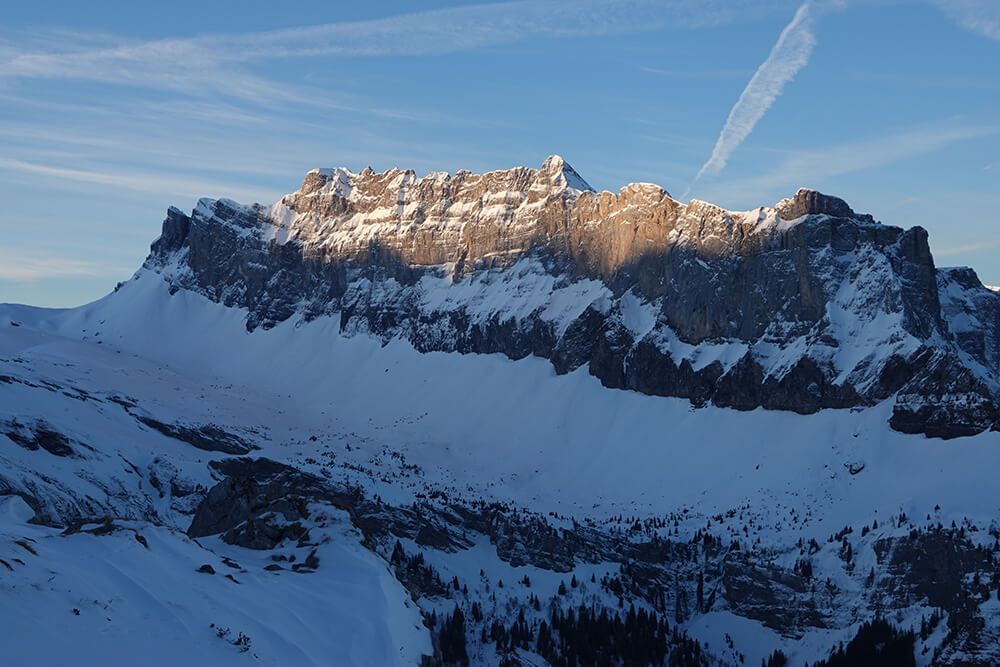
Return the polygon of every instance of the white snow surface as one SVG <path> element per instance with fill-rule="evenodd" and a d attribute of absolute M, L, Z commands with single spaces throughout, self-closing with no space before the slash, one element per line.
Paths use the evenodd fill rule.
<path fill-rule="evenodd" d="M 357 484 L 391 502 L 404 504 L 432 488 L 510 502 L 537 511 L 598 520 L 616 515 L 649 516 L 689 510 L 681 530 L 688 534 L 705 527 L 707 518 L 735 509 L 755 517 L 753 535 L 780 552 L 801 538 L 820 540 L 847 525 L 869 525 L 897 514 L 990 524 L 1000 513 L 994 473 L 1000 466 L 1000 433 L 946 442 L 896 433 L 887 427 L 890 403 L 863 410 L 824 411 L 814 415 L 692 407 L 688 401 L 606 389 L 583 369 L 559 377 L 545 359 L 416 352 L 406 341 L 341 334 L 338 317 L 285 321 L 268 330 L 245 331 L 246 310 L 221 306 L 185 289 L 170 296 L 160 275 L 144 270 L 110 296 L 78 309 L 58 310 L 0 305 L 0 373 L 102 397 L 128 396 L 161 421 L 216 424 L 255 442 L 261 455 Z M 154 664 L 173 664 L 196 656 L 216 664 L 244 664 L 247 656 L 209 624 L 248 634 L 259 664 L 369 664 L 414 664 L 431 646 L 416 609 L 379 557 L 363 548 L 354 529 L 333 511 L 319 571 L 306 575 L 262 572 L 258 554 L 211 539 L 191 541 L 181 533 L 190 520 L 180 499 L 160 498 L 130 469 L 146 470 L 166 458 L 181 477 L 207 486 L 213 483 L 204 463 L 224 455 L 197 450 L 144 428 L 114 403 L 95 406 L 70 393 L 40 391 L 17 383 L 0 385 L 0 420 L 48 420 L 71 438 L 80 456 L 61 458 L 0 442 L 0 466 L 29 478 L 42 460 L 52 480 L 136 519 L 111 536 L 71 535 L 25 523 L 30 511 L 16 498 L 0 502 L 0 559 L 21 558 L 15 579 L 0 565 L 0 615 L 15 620 L 4 628 L 5 654 L 51 664 L 63 663 L 74 646 L 123 660 L 141 651 Z M 687 630 L 714 645 L 728 633 L 753 665 L 776 646 L 813 661 L 850 634 L 849 629 L 809 637 L 800 647 L 725 609 L 693 619 Z M 537 299 L 554 288 L 528 267 L 507 277 L 504 289 L 559 321 L 571 320 L 580 304 L 601 304 L 602 288 L 583 282 L 564 286 L 566 300 Z M 446 279 L 427 278 L 428 310 L 449 310 L 455 288 L 484 315 L 505 308 L 478 279 L 446 287 Z M 509 581 L 521 574 L 497 559 L 489 544 L 434 561 L 441 572 L 471 577 L 480 569 Z M 636 334 L 651 331 L 657 309 L 628 294 L 620 307 L 623 325 Z M 833 301 L 828 315 L 836 326 L 857 303 L 847 294 Z M 894 331 L 896 322 L 860 322 L 850 334 Z M 248 572 L 232 571 L 240 585 L 224 579 L 223 555 L 240 563 Z M 557 587 L 560 577 L 530 570 L 541 591 Z M 722 342 L 716 357 L 737 360 L 739 351 Z M 333 467 L 313 461 L 321 450 L 337 458 Z M 409 476 L 392 453 L 423 472 Z M 13 543 L 29 537 L 38 557 Z M 148 499 L 120 507 L 119 494 Z M 201 563 L 212 563 L 217 575 L 195 573 Z M 145 550 L 129 530 L 139 531 L 150 543 Z M 836 359 L 839 368 L 850 369 L 856 359 Z M 54 621 L 61 638 L 45 640 Z M 141 520 L 154 515 L 162 528 Z"/>
<path fill-rule="evenodd" d="M 599 280 L 586 279 L 573 282 L 562 280 L 545 271 L 538 259 L 525 256 L 506 270 L 477 272 L 458 282 L 430 275 L 423 276 L 420 281 L 420 288 L 423 294 L 422 309 L 425 313 L 432 314 L 454 311 L 461 311 L 469 315 L 473 322 L 484 322 L 497 315 L 501 321 L 513 318 L 519 321 L 538 311 L 544 321 L 554 322 L 559 336 L 590 306 L 594 305 L 601 310 L 603 301 L 612 297 L 611 291 Z"/>
<path fill-rule="evenodd" d="M 142 523 L 125 523 L 121 531 L 101 537 L 83 532 L 65 536 L 60 530 L 24 523 L 31 511 L 20 497 L 0 497 L 0 558 L 12 569 L 0 577 L 0 594 L 4 663 L 12 666 L 85 664 L 99 656 L 106 665 L 137 664 L 171 667 L 182 664 L 241 665 L 413 665 L 432 648 L 416 606 L 382 560 L 360 545 L 360 536 L 343 511 L 315 507 L 314 520 L 326 513 L 332 523 L 327 530 L 330 541 L 318 548 L 321 566 L 310 574 L 264 571 L 267 556 L 210 538 L 197 542 L 174 530 Z M 244 651 L 236 643 L 241 633 L 250 639 Z M 216 570 L 212 575 L 196 571 L 206 563 Z M 225 556 L 242 566 L 234 569 L 223 562 Z"/>
<path fill-rule="evenodd" d="M 688 401 L 606 389 L 584 369 L 558 377 L 547 360 L 531 357 L 514 362 L 500 355 L 419 354 L 405 341 L 382 342 L 363 334 L 346 337 L 339 332 L 339 318 L 291 319 L 268 330 L 245 331 L 245 310 L 223 307 L 184 289 L 170 296 L 159 276 L 145 272 L 113 294 L 88 306 L 64 311 L 5 306 L 0 312 L 0 353 L 91 365 L 103 358 L 109 374 L 93 384 L 119 384 L 135 392 L 152 367 L 163 369 L 189 392 L 223 385 L 232 387 L 219 400 L 239 403 L 228 417 L 236 430 L 274 418 L 268 428 L 302 431 L 353 432 L 408 455 L 434 482 L 472 484 L 496 497 L 529 504 L 535 508 L 595 516 L 628 510 L 661 512 L 692 504 L 705 513 L 724 511 L 745 502 L 810 506 L 817 520 L 839 525 L 871 517 L 873 512 L 918 511 L 936 503 L 959 516 L 991 518 L 1000 510 L 1000 499 L 991 504 L 992 472 L 1000 462 L 1000 434 L 988 433 L 954 442 L 904 435 L 888 429 L 889 402 L 864 410 L 829 410 L 808 416 L 772 411 L 740 412 L 711 406 L 694 410 Z M 205 411 L 204 403 L 173 393 L 157 400 L 180 413 Z M 863 474 L 849 476 L 844 464 L 861 460 L 867 465 Z M 261 453 L 287 459 L 287 454 L 265 450 Z"/>

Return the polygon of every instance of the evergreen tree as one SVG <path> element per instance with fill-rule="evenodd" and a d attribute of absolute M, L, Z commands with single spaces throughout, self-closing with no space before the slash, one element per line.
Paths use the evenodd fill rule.
<path fill-rule="evenodd" d="M 465 666 L 470 665 L 467 650 L 464 615 L 456 603 L 453 613 L 444 620 L 439 638 L 442 660 L 445 664 Z"/>
<path fill-rule="evenodd" d="M 900 631 L 883 619 L 877 619 L 862 625 L 857 634 L 846 647 L 842 646 L 835 650 L 828 660 L 817 663 L 815 667 L 914 667 L 916 663 L 914 653 L 915 635 L 911 632 Z"/>
<path fill-rule="evenodd" d="M 762 667 L 786 667 L 788 664 L 787 656 L 780 650 L 775 650 L 767 660 L 762 662 Z"/>

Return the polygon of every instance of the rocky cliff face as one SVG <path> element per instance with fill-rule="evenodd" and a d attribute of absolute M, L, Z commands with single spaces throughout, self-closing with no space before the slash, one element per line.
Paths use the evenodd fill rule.
<path fill-rule="evenodd" d="M 614 193 L 597 193 L 561 158 L 551 157 L 537 170 L 522 167 L 478 175 L 463 171 L 418 177 L 411 171 L 312 170 L 300 189 L 269 207 L 240 205 L 226 200 L 201 200 L 190 216 L 171 208 L 144 267 L 162 274 L 174 289 L 190 289 L 226 305 L 246 308 L 249 331 L 295 317 L 337 316 L 344 332 L 406 338 L 418 349 L 546 357 L 560 373 L 584 366 L 606 386 L 748 410 L 760 407 L 801 412 L 869 405 L 895 397 L 894 429 L 953 438 L 996 428 L 1000 422 L 1000 295 L 984 287 L 971 270 L 937 270 L 924 229 L 884 226 L 836 198 L 806 189 L 772 207 L 736 213 L 696 200 L 684 205 L 655 184 L 631 184 Z"/>

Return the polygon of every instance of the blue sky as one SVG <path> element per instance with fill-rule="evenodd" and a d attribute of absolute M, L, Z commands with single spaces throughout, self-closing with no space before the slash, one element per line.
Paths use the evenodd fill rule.
<path fill-rule="evenodd" d="M 595 188 L 615 190 L 632 180 L 658 182 L 676 196 L 695 197 L 740 210 L 773 203 L 804 185 L 837 195 L 888 224 L 929 228 L 938 265 L 973 265 L 987 283 L 1000 284 L 1000 3 L 995 0 L 575 0 L 465 5 L 452 2 L 412 3 L 244 2 L 50 2 L 6 5 L 0 39 L 0 300 L 67 307 L 100 297 L 139 267 L 169 205 L 189 209 L 200 195 L 266 202 L 297 188 L 306 170 L 318 166 L 480 170 L 539 164 L 548 154 L 561 153 Z"/>

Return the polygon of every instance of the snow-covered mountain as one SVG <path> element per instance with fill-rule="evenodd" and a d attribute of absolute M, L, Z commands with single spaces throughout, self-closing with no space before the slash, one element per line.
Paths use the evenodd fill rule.
<path fill-rule="evenodd" d="M 936 270 L 925 230 L 892 228 L 853 211 L 844 201 L 806 189 L 772 207 L 736 213 L 696 200 L 683 205 L 658 186 L 634 183 L 616 193 L 595 193 L 563 159 L 553 156 L 537 170 L 518 168 L 479 175 L 463 172 L 416 177 L 412 171 L 313 170 L 299 189 L 268 208 L 202 199 L 190 216 L 171 208 L 145 267 L 177 289 L 192 290 L 224 305 L 246 307 L 248 331 L 297 317 L 338 316 L 342 332 L 408 339 L 418 350 L 499 353 L 518 359 L 530 355 L 548 358 L 560 374 L 583 366 L 606 386 L 747 410 L 763 407 L 807 414 L 821 409 L 871 406 L 898 396 L 891 423 L 899 431 L 949 437 L 978 434 L 1000 423 L 1000 299 L 970 272 Z"/>
<path fill-rule="evenodd" d="M 83 652 L 113 664 L 141 654 L 151 664 L 409 664 L 443 662 L 554 664 L 603 656 L 626 664 L 670 659 L 675 664 L 757 664 L 780 649 L 796 664 L 820 660 L 876 616 L 913 631 L 917 664 L 994 664 L 1000 657 L 997 400 L 1000 377 L 1000 295 L 984 287 L 970 269 L 936 269 L 923 231 L 884 226 L 838 199 L 804 189 L 772 208 L 737 214 L 697 201 L 682 205 L 657 186 L 641 184 L 598 195 L 559 157 L 539 168 L 417 177 L 408 171 L 313 170 L 301 189 L 269 207 L 203 199 L 189 216 L 173 208 L 136 277 L 93 304 L 64 311 L 0 305 L 0 611 L 0 638 L 13 664 L 60 663 Z"/>

